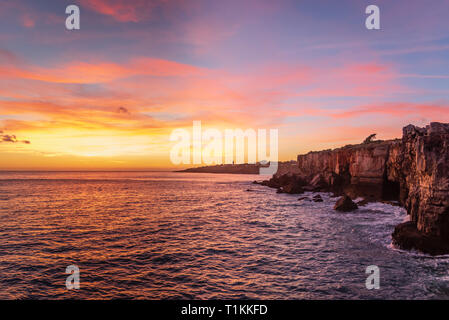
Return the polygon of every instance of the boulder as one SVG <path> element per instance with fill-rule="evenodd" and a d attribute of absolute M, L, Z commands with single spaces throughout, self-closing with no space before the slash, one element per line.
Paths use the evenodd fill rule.
<path fill-rule="evenodd" d="M 304 192 L 303 188 L 294 182 L 292 182 L 287 185 L 282 187 L 282 191 L 285 193 L 292 194 L 300 194 Z"/>
<path fill-rule="evenodd" d="M 316 195 L 311 199 L 315 202 L 323 202 L 323 200 L 321 196 L 322 195 L 316 194 L 318 195 Z"/>
<path fill-rule="evenodd" d="M 353 202 L 351 198 L 346 195 L 344 195 L 337 201 L 334 207 L 335 210 L 343 212 L 348 212 L 356 210 L 358 208 L 357 204 Z"/>
<path fill-rule="evenodd" d="M 393 240 L 393 244 L 398 247 L 405 250 L 416 250 L 432 255 L 436 255 L 447 254 L 449 251 L 449 243 L 440 238 L 432 236 L 427 235 L 419 231 L 418 230 L 415 222 L 410 221 L 397 225 L 392 235 Z"/>

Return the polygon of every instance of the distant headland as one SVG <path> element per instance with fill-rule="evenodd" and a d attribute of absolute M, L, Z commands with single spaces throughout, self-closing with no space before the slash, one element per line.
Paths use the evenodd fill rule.
<path fill-rule="evenodd" d="M 254 164 L 225 164 L 219 165 L 205 166 L 193 168 L 177 171 L 175 172 L 181 172 L 202 173 L 206 173 L 229 174 L 259 174 L 259 168 L 264 166 L 259 163 Z"/>

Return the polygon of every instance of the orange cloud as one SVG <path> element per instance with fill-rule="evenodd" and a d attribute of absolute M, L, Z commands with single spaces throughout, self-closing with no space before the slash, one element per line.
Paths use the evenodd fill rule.
<path fill-rule="evenodd" d="M 153 8 L 158 2 L 166 2 L 164 1 L 158 1 L 136 0 L 132 1 L 124 0 L 82 0 L 81 3 L 84 6 L 96 12 L 104 15 L 109 16 L 120 22 L 138 22 L 150 15 Z"/>
<path fill-rule="evenodd" d="M 2 104 L 5 114 L 37 114 L 60 120 L 64 117 L 82 118 L 89 125 L 103 121 L 109 123 L 118 115 L 117 110 L 121 107 L 126 108 L 132 117 L 125 120 L 132 127 L 137 128 L 149 122 L 148 113 L 157 118 L 158 113 L 168 114 L 173 124 L 174 119 L 216 119 L 228 122 L 236 121 L 267 124 L 279 124 L 288 116 L 317 115 L 325 115 L 330 113 L 315 103 L 311 108 L 309 103 L 286 104 L 286 100 L 299 97 L 314 96 L 324 97 L 336 95 L 349 96 L 360 96 L 378 94 L 386 94 L 395 86 L 391 83 L 394 77 L 388 67 L 378 64 L 352 64 L 331 70 L 278 63 L 251 70 L 245 73 L 233 73 L 203 68 L 171 61 L 144 57 L 131 59 L 123 64 L 105 61 L 97 63 L 73 62 L 48 68 L 44 68 L 24 63 L 8 52 L 0 52 L 0 70 L 2 74 L 0 94 L 19 100 Z M 102 84 L 91 92 L 73 84 Z M 137 117 L 144 119 L 141 124 L 130 122 Z M 36 96 L 40 97 L 40 102 L 34 101 Z"/>
<path fill-rule="evenodd" d="M 139 154 L 166 154 L 168 136 L 173 128 L 191 127 L 193 120 L 201 120 L 204 126 L 219 128 L 284 128 L 284 136 L 280 136 L 284 159 L 293 158 L 296 152 L 317 147 L 330 147 L 360 139 L 369 134 L 375 124 L 354 129 L 344 122 L 366 115 L 389 115 L 396 111 L 396 123 L 384 124 L 385 132 L 390 128 L 401 127 L 402 115 L 415 114 L 415 118 L 427 116 L 437 120 L 448 110 L 447 105 L 394 104 L 365 105 L 353 107 L 353 100 L 340 99 L 339 106 L 346 102 L 341 109 L 329 109 L 327 100 L 335 102 L 335 96 L 350 97 L 354 98 L 392 95 L 400 86 L 399 77 L 391 66 L 374 62 L 351 64 L 330 68 L 323 66 L 307 66 L 277 62 L 256 67 L 250 65 L 240 72 L 209 69 L 182 63 L 148 57 L 133 58 L 123 63 L 108 61 L 76 61 L 44 67 L 27 63 L 8 51 L 0 51 L 0 96 L 6 97 L 0 100 L 1 128 L 30 139 L 34 144 L 25 147 L 35 151 L 82 156 L 115 156 L 127 153 Z M 321 122 L 309 121 L 307 117 L 320 117 Z M 289 122 L 292 117 L 300 120 L 301 124 Z M 304 145 L 298 150 L 298 140 Z M 302 132 L 303 128 L 308 128 L 307 132 Z M 1 147 L 7 149 L 7 143 Z"/>
<path fill-rule="evenodd" d="M 180 63 L 160 59 L 146 58 L 136 58 L 127 63 L 120 65 L 115 63 L 107 62 L 90 63 L 82 62 L 74 62 L 64 65 L 52 68 L 44 68 L 26 65 L 22 66 L 7 64 L 0 64 L 0 68 L 3 78 L 8 77 L 19 78 L 60 83 L 100 83 L 113 81 L 118 79 L 141 75 L 161 77 L 186 76 L 197 75 L 201 74 L 202 69 L 197 67 Z"/>

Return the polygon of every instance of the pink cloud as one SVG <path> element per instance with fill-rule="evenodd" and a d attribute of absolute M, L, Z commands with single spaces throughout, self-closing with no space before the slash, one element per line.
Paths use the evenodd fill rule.
<path fill-rule="evenodd" d="M 332 114 L 333 118 L 341 119 L 354 118 L 366 115 L 381 115 L 395 117 L 401 117 L 413 115 L 420 117 L 431 117 L 435 121 L 444 121 L 449 120 L 449 104 L 428 104 L 408 103 L 402 102 L 400 103 L 386 103 L 378 105 L 369 105 L 355 108 L 345 111 Z"/>
<path fill-rule="evenodd" d="M 151 15 L 152 11 L 156 6 L 166 3 L 168 1 L 160 0 L 155 1 L 139 0 L 130 1 L 126 0 L 81 0 L 81 4 L 86 7 L 94 11 L 103 15 L 109 16 L 117 21 L 122 22 L 138 22 L 146 18 Z"/>
<path fill-rule="evenodd" d="M 54 67 L 44 68 L 31 65 L 17 64 L 0 63 L 0 69 L 3 77 L 19 78 L 60 83 L 99 83 L 108 82 L 124 78 L 140 75 L 162 77 L 179 77 L 197 75 L 201 74 L 202 69 L 194 66 L 166 60 L 149 58 L 138 58 L 131 60 L 124 64 L 120 64 L 109 62 L 97 62 L 93 63 L 79 62 L 73 62 Z M 12 58 L 6 53 L 0 53 L 0 55 L 8 59 Z"/>
<path fill-rule="evenodd" d="M 392 66 L 375 62 L 355 63 L 329 68 L 325 66 L 303 65 L 284 63 L 273 63 L 256 67 L 248 67 L 243 71 L 235 72 L 203 68 L 178 62 L 145 57 L 133 58 L 123 63 L 108 61 L 74 61 L 44 68 L 21 61 L 11 53 L 3 50 L 0 54 L 0 70 L 2 77 L 0 84 L 0 95 L 16 99 L 14 103 L 3 103 L 2 112 L 9 115 L 30 114 L 39 115 L 46 119 L 91 126 L 101 126 L 102 122 L 123 127 L 139 129 L 151 124 L 161 126 L 177 124 L 192 120 L 204 119 L 212 123 L 240 123 L 247 126 L 281 126 L 288 117 L 315 116 L 334 121 L 353 119 L 366 115 L 374 115 L 399 117 L 412 114 L 418 117 L 428 117 L 435 119 L 448 110 L 447 105 L 392 104 L 375 104 L 352 107 L 353 102 L 339 110 L 326 108 L 323 98 L 348 97 L 357 98 L 361 101 L 366 101 L 365 97 L 387 97 L 393 95 L 401 86 L 398 75 Z M 98 88 L 86 91 L 77 84 L 100 84 Z M 126 108 L 130 113 L 116 113 L 119 107 Z M 162 119 L 172 119 L 155 121 L 159 114 Z"/>
<path fill-rule="evenodd" d="M 34 27 L 36 23 L 36 19 L 30 14 L 23 14 L 21 18 L 22 25 L 28 28 L 32 28 Z"/>

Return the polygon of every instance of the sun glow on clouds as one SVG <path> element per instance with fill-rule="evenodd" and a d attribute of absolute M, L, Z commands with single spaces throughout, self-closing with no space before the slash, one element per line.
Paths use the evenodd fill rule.
<path fill-rule="evenodd" d="M 42 30 L 42 18 L 56 15 L 46 8 L 31 10 L 29 1 L 18 1 L 7 6 L 16 9 L 9 16 L 0 11 L 0 15 L 15 27 L 8 35 L 14 45 L 0 48 L 0 130 L 32 143 L 0 143 L 0 161 L 0 168 L 88 168 L 142 168 L 169 167 L 170 133 L 175 128 L 191 129 L 192 121 L 201 120 L 204 128 L 229 129 L 280 129 L 280 160 L 294 159 L 297 153 L 361 141 L 374 130 L 382 138 L 398 137 L 401 127 L 409 122 L 420 124 L 429 121 L 448 121 L 447 78 L 449 73 L 443 59 L 416 61 L 408 56 L 407 43 L 377 50 L 369 45 L 369 35 L 364 33 L 357 41 L 357 52 L 343 44 L 329 51 L 328 41 L 338 41 L 342 35 L 329 30 L 316 30 L 313 36 L 314 46 L 304 49 L 299 38 L 304 26 L 296 25 L 304 12 L 287 1 L 276 3 L 260 1 L 244 3 L 233 1 L 219 4 L 177 1 L 82 1 L 80 5 L 89 25 L 94 17 L 99 29 L 65 34 L 62 41 L 59 34 Z M 429 54 L 444 53 L 446 42 L 424 47 L 415 41 L 413 47 Z M 43 63 L 27 52 L 34 49 L 52 58 Z M 146 44 L 145 32 L 162 35 Z M 289 34 L 284 24 L 297 27 L 294 34 Z M 426 94 L 435 91 L 433 85 L 437 84 L 440 95 Z M 310 3 L 310 10 L 322 10 Z M 246 5 L 253 10 L 237 10 Z M 395 37 L 385 30 L 384 37 Z M 61 49 L 61 43 L 68 43 L 68 48 Z M 60 20 L 46 19 L 49 24 Z M 359 36 L 348 33 L 347 38 Z"/>
<path fill-rule="evenodd" d="M 109 16 L 116 20 L 120 22 L 138 22 L 147 17 L 151 13 L 151 9 L 159 2 L 165 2 L 163 1 L 155 1 L 139 0 L 135 0 L 131 2 L 128 0 L 81 0 L 81 4 L 86 7 L 103 15 Z"/>

